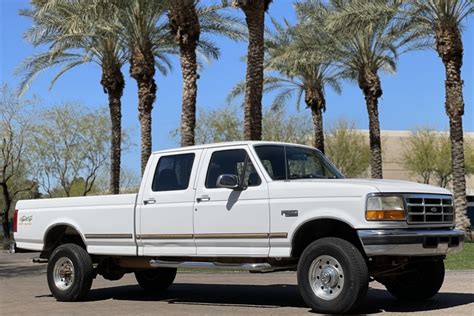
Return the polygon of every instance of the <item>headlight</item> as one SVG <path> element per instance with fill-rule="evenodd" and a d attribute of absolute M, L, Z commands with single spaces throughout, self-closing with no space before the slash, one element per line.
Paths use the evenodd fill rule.
<path fill-rule="evenodd" d="M 370 221 L 382 221 L 387 220 L 391 221 L 398 220 L 405 220 L 406 218 L 403 199 L 399 196 L 371 196 L 367 198 L 366 215 L 366 219 Z"/>

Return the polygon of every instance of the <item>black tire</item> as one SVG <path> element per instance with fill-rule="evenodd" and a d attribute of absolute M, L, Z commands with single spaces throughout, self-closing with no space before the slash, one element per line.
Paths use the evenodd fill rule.
<path fill-rule="evenodd" d="M 406 268 L 407 272 L 392 278 L 384 280 L 383 282 L 389 292 L 395 297 L 401 300 L 425 300 L 430 298 L 437 294 L 441 287 L 444 281 L 445 271 L 444 263 L 442 259 L 429 261 L 408 264 Z"/>
<path fill-rule="evenodd" d="M 157 269 L 141 270 L 135 272 L 135 277 L 138 283 L 144 290 L 152 292 L 160 292 L 165 290 L 171 286 L 176 276 L 177 270 L 176 268 L 155 268 Z"/>
<path fill-rule="evenodd" d="M 81 247 L 75 244 L 65 244 L 57 247 L 52 253 L 48 261 L 47 272 L 47 279 L 50 290 L 54 297 L 59 301 L 79 301 L 85 298 L 91 287 L 94 275 L 92 261 L 88 253 Z M 72 266 L 74 274 L 69 283 L 63 282 L 57 279 L 58 283 L 55 280 L 55 276 L 59 277 L 70 273 L 65 270 L 71 271 L 66 268 L 61 268 L 61 266 Z M 70 277 L 66 276 L 64 280 Z"/>
<path fill-rule="evenodd" d="M 338 314 L 346 313 L 354 309 L 365 298 L 368 288 L 368 270 L 367 265 L 360 251 L 353 245 L 347 241 L 339 238 L 328 237 L 317 240 L 306 247 L 299 260 L 297 271 L 297 276 L 299 289 L 302 296 L 307 305 L 314 311 L 319 313 Z M 337 282 L 334 284 L 324 284 L 328 279 L 328 274 L 334 276 L 329 278 L 329 282 Z M 324 262 L 326 258 L 331 258 L 336 259 L 331 261 Z M 319 291 L 319 285 L 324 285 Z M 314 278 L 310 279 L 313 274 Z M 319 261 L 322 257 L 323 261 Z"/>

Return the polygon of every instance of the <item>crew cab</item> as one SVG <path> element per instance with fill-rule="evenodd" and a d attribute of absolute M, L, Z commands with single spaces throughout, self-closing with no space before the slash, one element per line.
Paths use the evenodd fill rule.
<path fill-rule="evenodd" d="M 14 223 L 14 238 L 18 250 L 40 251 L 40 257 L 36 261 L 48 261 L 47 276 L 49 288 L 56 299 L 62 301 L 84 300 L 97 274 L 109 280 L 118 280 L 126 273 L 134 273 L 138 284 L 146 291 L 163 291 L 173 283 L 178 268 L 198 268 L 244 270 L 252 272 L 297 271 L 297 281 L 303 299 L 314 311 L 326 313 L 343 313 L 352 310 L 364 299 L 370 279 L 384 284 L 390 293 L 400 299 L 428 299 L 438 292 L 444 280 L 444 258 L 448 253 L 462 251 L 464 232 L 454 229 L 453 196 L 446 189 L 404 181 L 363 179 L 346 179 L 322 153 L 311 147 L 287 143 L 246 141 L 195 146 L 155 152 L 150 156 L 138 194 L 111 195 L 68 198 L 25 200 L 17 202 Z"/>

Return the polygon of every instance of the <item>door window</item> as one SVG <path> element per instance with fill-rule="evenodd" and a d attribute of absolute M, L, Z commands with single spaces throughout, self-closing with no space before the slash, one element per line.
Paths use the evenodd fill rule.
<path fill-rule="evenodd" d="M 220 175 L 225 174 L 229 174 L 236 175 L 244 185 L 249 187 L 261 185 L 261 180 L 255 168 L 246 151 L 242 149 L 236 149 L 232 150 L 217 151 L 213 153 L 210 161 L 205 184 L 206 188 L 217 188 L 217 180 Z"/>
<path fill-rule="evenodd" d="M 160 158 L 157 166 L 155 172 L 152 185 L 152 190 L 156 192 L 163 191 L 186 190 L 188 187 L 195 154 L 193 153 L 185 154 L 164 156 Z"/>
<path fill-rule="evenodd" d="M 255 150 L 259 158 L 270 177 L 274 180 L 307 179 L 310 178 L 328 178 L 332 179 L 343 178 L 342 174 L 334 168 L 320 152 L 314 149 L 296 146 L 268 145 L 257 145 Z"/>

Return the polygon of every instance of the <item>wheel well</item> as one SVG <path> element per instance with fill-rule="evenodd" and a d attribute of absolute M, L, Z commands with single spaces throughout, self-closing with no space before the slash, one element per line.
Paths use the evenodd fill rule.
<path fill-rule="evenodd" d="M 76 244 L 85 249 L 87 248 L 80 234 L 76 229 L 69 225 L 63 224 L 65 225 L 58 225 L 51 228 L 46 234 L 44 240 L 44 245 L 43 250 L 40 257 L 47 259 L 55 248 L 62 244 L 71 243 Z"/>
<path fill-rule="evenodd" d="M 350 242 L 365 256 L 362 245 L 355 229 L 344 222 L 333 219 L 318 219 L 307 222 L 300 227 L 295 234 L 292 241 L 292 257 L 298 258 L 309 244 L 318 239 L 325 237 L 337 237 Z"/>

